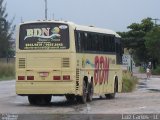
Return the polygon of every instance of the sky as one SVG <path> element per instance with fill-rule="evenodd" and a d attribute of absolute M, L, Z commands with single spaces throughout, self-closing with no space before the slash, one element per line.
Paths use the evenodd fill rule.
<path fill-rule="evenodd" d="M 149 17 L 154 18 L 159 18 L 160 20 L 160 0 L 48 0 L 48 19 L 53 19 L 60 20 L 71 21 L 77 24 L 90 26 L 91 25 L 98 27 L 103 28 L 111 29 L 117 32 L 121 32 L 129 30 L 126 28 L 132 23 L 140 23 L 142 19 Z M 44 0 L 4 0 L 7 4 L 8 20 L 13 19 L 11 18 L 15 17 L 14 24 L 18 25 L 22 20 L 25 21 L 29 21 L 36 20 L 45 19 L 45 13 Z M 160 21 L 157 22 L 160 23 Z"/>

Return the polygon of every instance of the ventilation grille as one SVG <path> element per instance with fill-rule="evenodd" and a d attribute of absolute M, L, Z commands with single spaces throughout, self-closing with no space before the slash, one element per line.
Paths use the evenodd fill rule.
<path fill-rule="evenodd" d="M 79 83 L 80 71 L 79 69 L 76 69 L 76 90 L 79 90 Z"/>
<path fill-rule="evenodd" d="M 70 63 L 69 58 L 63 58 L 62 61 L 62 67 L 66 68 L 70 67 Z"/>
<path fill-rule="evenodd" d="M 19 58 L 19 68 L 22 68 L 20 69 L 25 68 L 25 58 Z"/>

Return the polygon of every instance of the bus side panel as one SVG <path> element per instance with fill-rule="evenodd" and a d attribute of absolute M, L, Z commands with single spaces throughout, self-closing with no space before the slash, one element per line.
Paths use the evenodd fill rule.
<path fill-rule="evenodd" d="M 77 53 L 77 57 L 76 57 L 78 62 L 77 67 L 80 71 L 80 75 L 79 79 L 80 83 L 80 89 L 79 94 L 81 94 L 82 90 L 82 82 L 84 77 L 87 76 L 89 83 L 91 79 L 93 80 L 94 90 L 94 94 L 97 95 L 101 95 L 109 93 L 114 93 L 114 90 L 115 76 L 118 76 L 118 87 L 119 85 L 118 91 L 120 92 L 121 90 L 122 82 L 120 66 L 116 65 L 116 56 L 114 55 L 93 54 L 81 53 Z"/>

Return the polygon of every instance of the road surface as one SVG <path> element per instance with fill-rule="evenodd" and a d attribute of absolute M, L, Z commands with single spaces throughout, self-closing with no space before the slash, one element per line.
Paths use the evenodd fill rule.
<path fill-rule="evenodd" d="M 47 106 L 33 106 L 28 103 L 28 101 L 27 97 L 17 96 L 15 93 L 15 80 L 10 81 L 6 81 L 0 82 L 0 113 L 5 114 L 5 113 L 20 114 L 73 114 L 135 114 L 146 113 L 144 114 L 153 113 L 160 113 L 160 78 L 156 76 L 154 76 L 148 80 L 145 79 L 144 75 L 138 74 L 137 75 L 137 76 L 142 78 L 139 82 L 139 84 L 134 92 L 130 93 L 121 93 L 117 94 L 116 98 L 112 100 L 107 100 L 103 95 L 101 99 L 99 96 L 95 96 L 92 102 L 90 103 L 85 104 L 69 103 L 66 101 L 65 97 L 52 97 L 52 101 L 51 105 Z"/>

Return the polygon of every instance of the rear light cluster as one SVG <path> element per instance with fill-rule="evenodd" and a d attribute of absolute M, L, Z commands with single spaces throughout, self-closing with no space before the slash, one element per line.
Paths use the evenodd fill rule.
<path fill-rule="evenodd" d="M 63 80 L 70 80 L 70 76 L 68 75 L 64 75 L 63 78 Z"/>
<path fill-rule="evenodd" d="M 25 80 L 25 76 L 18 76 L 18 80 Z M 34 76 L 27 76 L 27 80 L 34 80 Z"/>
<path fill-rule="evenodd" d="M 18 76 L 18 80 L 25 80 L 25 76 Z"/>
<path fill-rule="evenodd" d="M 27 80 L 34 80 L 34 76 L 27 76 Z"/>
<path fill-rule="evenodd" d="M 34 80 L 34 76 L 18 76 L 18 80 L 25 80 L 25 79 L 28 80 Z M 64 75 L 62 76 L 63 80 L 70 80 L 70 75 Z M 61 80 L 61 76 L 53 76 L 53 80 Z M 26 78 L 27 78 L 28 79 L 26 79 Z"/>
<path fill-rule="evenodd" d="M 59 76 L 53 76 L 53 80 L 61 80 L 61 77 Z"/>
<path fill-rule="evenodd" d="M 70 80 L 70 75 L 64 75 L 63 78 L 63 80 Z M 61 80 L 61 76 L 53 76 L 53 80 Z"/>

